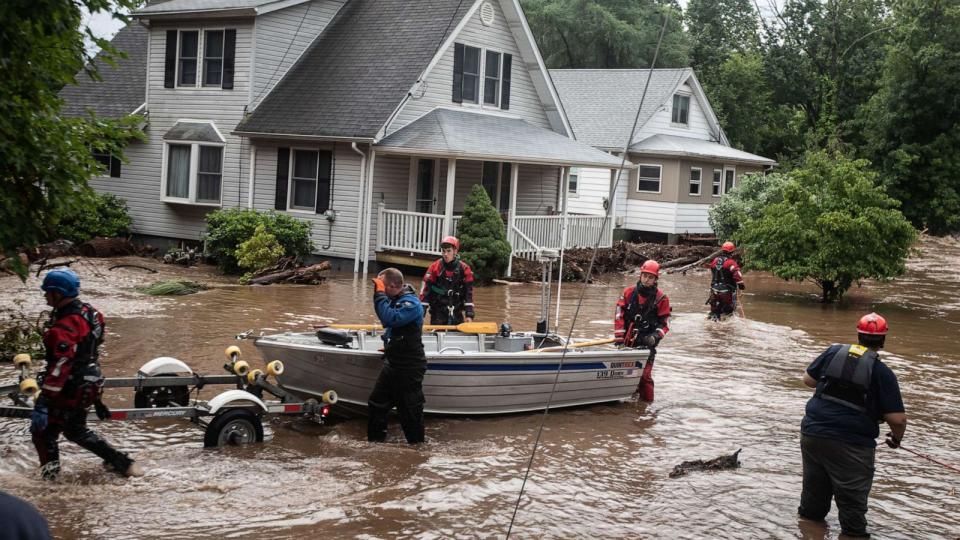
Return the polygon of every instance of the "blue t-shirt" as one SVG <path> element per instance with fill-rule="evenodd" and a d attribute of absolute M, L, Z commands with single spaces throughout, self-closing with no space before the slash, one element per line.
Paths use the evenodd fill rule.
<path fill-rule="evenodd" d="M 866 414 L 850 407 L 814 396 L 807 402 L 805 414 L 801 424 L 801 433 L 809 436 L 840 440 L 861 446 L 876 447 L 876 439 L 879 435 L 879 424 L 885 414 L 905 412 L 896 376 L 878 357 L 873 368 L 871 382 L 866 397 Z M 841 349 L 843 345 L 835 344 L 822 353 L 818 357 L 806 370 L 811 377 L 819 381 L 831 358 Z"/>

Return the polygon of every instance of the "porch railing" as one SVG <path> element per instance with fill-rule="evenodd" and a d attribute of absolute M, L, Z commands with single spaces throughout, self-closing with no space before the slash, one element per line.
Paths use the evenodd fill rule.
<path fill-rule="evenodd" d="M 566 241 L 562 247 L 562 236 L 563 216 L 515 216 L 513 229 L 507 227 L 507 238 L 516 256 L 535 260 L 538 251 L 545 249 L 558 250 L 562 248 L 591 247 L 600 235 L 600 247 L 610 247 L 612 243 L 612 230 L 609 223 L 604 224 L 604 216 L 567 215 Z M 385 209 L 382 205 L 378 210 L 377 250 L 392 250 L 435 255 L 439 255 L 439 244 L 444 235 L 444 215 Z M 453 216 L 453 229 L 457 230 L 461 216 Z"/>

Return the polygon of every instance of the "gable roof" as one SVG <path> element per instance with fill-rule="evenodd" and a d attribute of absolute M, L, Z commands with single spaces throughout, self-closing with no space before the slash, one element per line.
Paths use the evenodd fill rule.
<path fill-rule="evenodd" d="M 342 7 L 326 29 L 252 113 L 238 125 L 235 132 L 246 135 L 267 134 L 373 139 L 434 56 L 440 44 L 474 4 L 457 0 L 352 0 Z"/>
<path fill-rule="evenodd" d="M 621 158 L 610 155 L 559 133 L 532 125 L 522 119 L 459 109 L 437 108 L 381 140 L 375 147 L 389 152 L 434 155 L 482 160 L 556 164 L 590 167 L 616 168 L 621 165 Z"/>
<path fill-rule="evenodd" d="M 550 69 L 550 74 L 578 140 L 599 148 L 623 150 L 650 73 L 650 81 L 637 124 L 638 131 L 685 81 L 696 78 L 691 68 L 672 69 Z M 726 140 L 717 124 L 712 126 L 719 131 L 721 140 Z M 708 118 L 715 122 L 715 117 L 708 110 Z"/>
<path fill-rule="evenodd" d="M 65 102 L 61 110 L 62 115 L 71 117 L 86 116 L 88 109 L 93 111 L 97 116 L 107 118 L 119 118 L 131 114 L 145 103 L 146 89 L 147 51 L 148 30 L 137 23 L 131 23 L 117 33 L 110 43 L 117 49 L 127 53 L 127 58 L 117 58 L 115 67 L 102 60 L 103 52 L 99 53 L 93 62 L 97 67 L 102 80 L 98 81 L 94 80 L 83 71 L 76 75 L 77 83 L 65 86 L 58 94 Z"/>
<path fill-rule="evenodd" d="M 147 5 L 133 12 L 134 17 L 145 17 L 184 14 L 200 14 L 208 12 L 228 12 L 232 15 L 243 15 L 252 16 L 303 3 L 310 0 L 165 0 Z"/>

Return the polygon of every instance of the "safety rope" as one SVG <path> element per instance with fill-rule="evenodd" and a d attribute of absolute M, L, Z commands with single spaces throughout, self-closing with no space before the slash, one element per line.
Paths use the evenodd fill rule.
<path fill-rule="evenodd" d="M 899 448 L 917 456 L 921 458 L 925 459 L 942 466 L 954 472 L 960 473 L 960 469 L 956 467 L 943 462 L 923 453 L 910 449 L 901 445 Z"/>
<path fill-rule="evenodd" d="M 576 308 L 565 343 L 569 344 L 579 316 L 586 289 L 589 282 L 596 259 L 600 243 L 614 207 L 613 200 L 625 167 L 626 157 L 634 135 L 648 90 L 664 35 L 666 26 L 669 20 L 669 12 L 665 11 L 662 25 L 646 82 L 631 129 L 627 136 L 617 176 L 613 183 L 611 202 L 605 210 L 604 220 L 592 249 L 592 254 L 578 299 Z M 558 364 L 550 394 L 542 415 L 533 447 L 525 472 L 517 498 L 506 536 L 508 539 L 511 533 L 539 445 L 545 424 L 566 356 L 569 349 L 564 347 Z M 562 281 L 562 267 L 559 274 Z"/>

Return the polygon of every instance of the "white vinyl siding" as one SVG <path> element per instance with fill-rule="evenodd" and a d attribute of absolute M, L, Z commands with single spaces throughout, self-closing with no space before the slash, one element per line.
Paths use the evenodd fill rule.
<path fill-rule="evenodd" d="M 312 0 L 311 2 L 271 12 L 257 17 L 256 24 L 255 50 L 253 64 L 254 73 L 250 96 L 251 109 L 255 108 L 322 32 L 343 5 L 346 0 Z"/>
<path fill-rule="evenodd" d="M 480 20 L 479 11 L 474 13 L 457 36 L 455 41 L 473 47 L 512 55 L 512 61 L 509 110 L 486 106 L 501 113 L 521 118 L 533 125 L 547 129 L 552 129 L 543 105 L 527 70 L 527 66 L 535 63 L 533 59 L 523 58 L 498 2 L 491 2 L 496 14 L 492 26 L 484 26 Z M 477 105 L 452 103 L 451 96 L 453 80 L 454 47 L 452 42 L 438 62 L 427 75 L 426 80 L 422 87 L 422 97 L 415 92 L 413 97 L 406 102 L 388 127 L 385 133 L 390 134 L 438 107 L 460 107 L 476 109 Z M 501 54 L 501 66 L 504 61 Z"/>
<path fill-rule="evenodd" d="M 656 232 L 674 234 L 709 234 L 713 232 L 709 227 L 708 216 L 709 204 L 701 204 L 666 202 L 631 199 L 627 201 L 627 212 L 624 223 L 624 228 L 630 230 Z"/>

